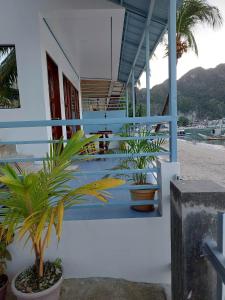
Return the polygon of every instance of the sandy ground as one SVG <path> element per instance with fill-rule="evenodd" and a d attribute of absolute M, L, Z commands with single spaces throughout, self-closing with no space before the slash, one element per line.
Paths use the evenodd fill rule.
<path fill-rule="evenodd" d="M 188 141 L 178 140 L 178 157 L 181 164 L 181 177 L 184 179 L 207 179 L 212 180 L 224 186 L 225 186 L 225 147 L 223 146 L 211 145 L 203 143 L 193 143 Z"/>

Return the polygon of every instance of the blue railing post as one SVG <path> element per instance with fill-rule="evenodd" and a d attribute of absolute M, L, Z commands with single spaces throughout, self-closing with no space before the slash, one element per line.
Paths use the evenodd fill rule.
<path fill-rule="evenodd" d="M 129 99 L 128 86 L 126 86 L 126 117 L 129 117 Z"/>
<path fill-rule="evenodd" d="M 146 98 L 147 116 L 150 116 L 150 65 L 149 60 L 150 54 L 149 56 L 150 51 L 149 34 L 149 25 L 146 29 Z"/>
<path fill-rule="evenodd" d="M 170 159 L 173 163 L 177 161 L 177 93 L 176 70 L 177 57 L 176 52 L 176 1 L 172 0 L 170 0 L 169 3 L 169 28 L 168 32 L 169 44 L 169 99 L 170 101 L 169 106 L 169 110 L 171 117 L 172 115 L 172 120 L 170 124 Z"/>
<path fill-rule="evenodd" d="M 136 103 L 135 99 L 136 101 L 135 96 L 135 83 L 134 72 L 134 68 L 132 71 L 132 104 L 133 112 L 133 116 L 134 118 L 136 114 L 135 101 Z"/>
<path fill-rule="evenodd" d="M 225 232 L 225 214 L 220 212 L 218 213 L 218 217 L 217 236 L 217 249 L 224 257 L 225 255 L 225 240 L 224 236 Z M 222 280 L 218 274 L 217 283 L 217 300 L 224 300 L 225 298 L 225 288 Z"/>

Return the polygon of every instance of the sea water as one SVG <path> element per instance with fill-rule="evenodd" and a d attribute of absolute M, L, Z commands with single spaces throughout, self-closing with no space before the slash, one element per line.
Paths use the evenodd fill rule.
<path fill-rule="evenodd" d="M 202 136 L 201 138 L 201 134 L 207 136 L 212 136 L 212 134 L 211 133 L 213 128 L 204 128 L 202 129 L 198 128 L 194 128 L 188 129 L 190 128 L 185 128 L 185 133 L 187 134 L 183 137 L 179 137 L 177 138 L 182 139 L 195 142 L 199 142 L 208 144 L 225 146 L 225 140 L 205 140 Z M 223 129 L 222 134 L 225 134 L 225 130 L 224 131 Z"/>

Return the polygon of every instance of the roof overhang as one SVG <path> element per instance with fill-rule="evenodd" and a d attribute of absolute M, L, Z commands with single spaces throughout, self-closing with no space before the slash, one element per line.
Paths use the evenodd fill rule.
<path fill-rule="evenodd" d="M 167 30 L 168 22 L 169 0 L 163 0 L 158 1 L 148 0 L 109 0 L 115 4 L 122 5 L 126 9 L 121 50 L 119 71 L 118 76 L 118 80 L 125 83 L 130 79 L 130 75 L 133 68 L 134 61 L 135 61 L 134 76 L 135 82 L 137 81 L 144 70 L 146 65 L 146 52 L 145 41 L 141 44 L 148 20 L 150 16 L 148 25 L 149 29 L 149 39 L 150 47 L 149 58 L 153 53 Z M 183 0 L 177 0 L 178 4 Z"/>

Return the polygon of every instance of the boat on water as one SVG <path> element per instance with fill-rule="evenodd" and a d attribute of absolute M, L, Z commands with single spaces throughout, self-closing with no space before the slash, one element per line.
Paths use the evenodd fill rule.
<path fill-rule="evenodd" d="M 223 134 L 222 133 L 222 124 L 221 122 L 220 126 L 215 128 L 211 130 L 211 135 L 206 135 L 198 133 L 199 136 L 204 139 L 209 141 L 218 140 L 225 140 L 225 135 Z"/>
<path fill-rule="evenodd" d="M 220 135 L 222 136 L 207 136 L 206 140 L 225 140 L 225 135 Z"/>
<path fill-rule="evenodd" d="M 177 136 L 179 137 L 183 137 L 187 134 L 186 133 L 184 129 L 179 129 L 177 132 Z"/>
<path fill-rule="evenodd" d="M 206 140 L 211 141 L 215 140 L 213 141 L 218 140 L 225 140 L 225 135 L 215 136 L 210 136 L 198 133 L 198 137 L 199 135 L 202 139 Z"/>

